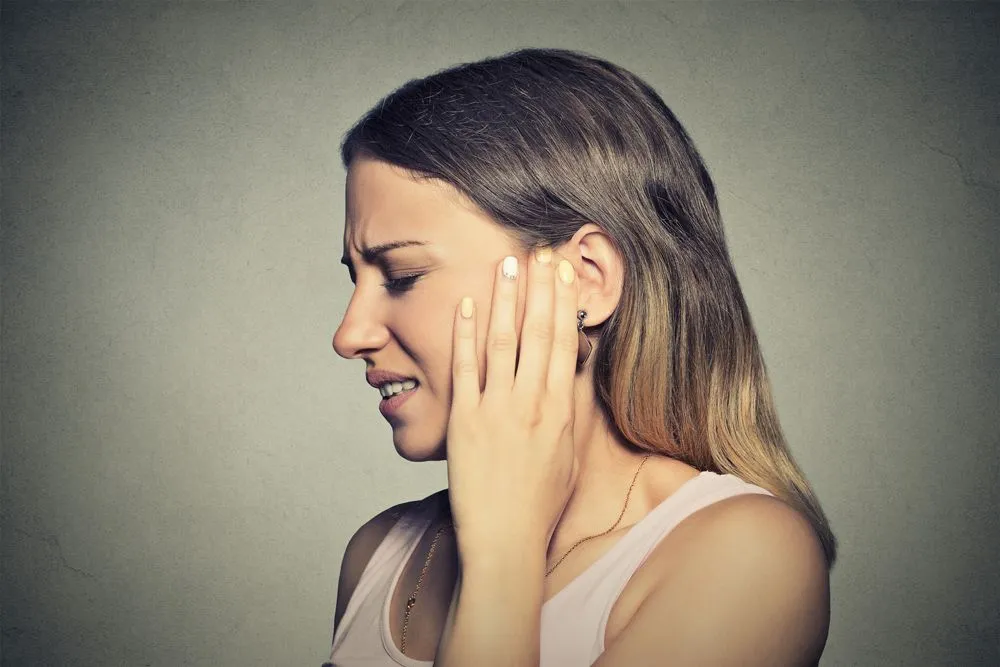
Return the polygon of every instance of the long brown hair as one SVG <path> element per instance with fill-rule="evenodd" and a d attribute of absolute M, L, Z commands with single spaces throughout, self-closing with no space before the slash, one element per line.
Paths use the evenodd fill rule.
<path fill-rule="evenodd" d="M 657 93 L 637 76 L 608 62 L 580 52 L 556 49 L 527 49 L 457 66 L 408 82 L 382 99 L 349 130 L 340 149 L 345 169 L 358 154 L 372 157 L 454 186 L 527 248 L 538 245 L 557 246 L 569 240 L 584 223 L 593 222 L 606 231 L 625 261 L 623 292 L 615 312 L 592 332 L 600 334 L 594 361 L 595 394 L 607 420 L 624 440 L 637 448 L 667 455 L 703 470 L 728 473 L 765 488 L 805 514 L 815 528 L 832 567 L 837 544 L 817 498 L 789 452 L 776 413 L 758 340 L 727 249 L 714 185 L 689 136 Z"/>

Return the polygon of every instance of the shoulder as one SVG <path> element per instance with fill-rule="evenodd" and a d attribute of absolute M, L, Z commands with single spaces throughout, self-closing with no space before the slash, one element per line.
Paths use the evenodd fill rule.
<path fill-rule="evenodd" d="M 434 493 L 422 499 L 403 502 L 383 510 L 361 526 L 349 540 L 345 553 L 356 557 L 361 556 L 368 556 L 364 560 L 366 564 L 375 550 L 398 520 L 407 513 L 416 509 L 418 505 L 438 500 L 442 494 L 447 495 L 447 489 Z"/>
<path fill-rule="evenodd" d="M 360 526 L 349 540 L 346 546 L 340 569 L 335 617 L 335 625 L 339 625 L 347 604 L 372 556 L 392 528 L 403 515 L 413 510 L 420 504 L 430 500 L 443 492 L 438 492 L 421 500 L 403 502 L 383 510 Z"/>
<path fill-rule="evenodd" d="M 654 582 L 643 603 L 674 622 L 664 624 L 678 633 L 678 646 L 687 646 L 691 657 L 715 655 L 718 659 L 710 664 L 728 664 L 734 655 L 725 655 L 726 650 L 747 656 L 749 652 L 761 657 L 761 664 L 815 664 L 825 644 L 829 625 L 829 572 L 820 541 L 808 520 L 798 511 L 771 495 L 743 494 L 711 504 L 687 517 L 657 546 Z M 721 636 L 728 638 L 722 645 L 709 639 Z"/>
<path fill-rule="evenodd" d="M 776 497 L 759 493 L 744 493 L 711 504 L 692 514 L 680 523 L 671 534 L 674 548 L 681 554 L 695 553 L 700 557 L 712 553 L 725 560 L 733 558 L 732 552 L 720 553 L 719 547 L 736 547 L 742 561 L 780 555 L 786 561 L 792 561 L 826 571 L 826 564 L 821 544 L 812 526 L 804 515 Z"/>

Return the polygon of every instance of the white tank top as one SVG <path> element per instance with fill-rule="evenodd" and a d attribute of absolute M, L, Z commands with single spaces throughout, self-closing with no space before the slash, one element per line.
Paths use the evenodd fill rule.
<path fill-rule="evenodd" d="M 685 483 L 635 524 L 602 556 L 543 605 L 540 629 L 540 667 L 590 667 L 604 650 L 604 637 L 611 609 L 632 575 L 656 546 L 676 525 L 696 511 L 721 500 L 747 493 L 773 495 L 768 491 L 731 475 L 705 471 Z M 330 658 L 324 667 L 433 667 L 433 661 L 421 661 L 402 655 L 389 633 L 389 612 L 391 597 L 404 567 L 432 520 L 443 513 L 443 497 L 431 495 L 410 508 L 395 524 L 375 551 L 347 605 L 339 626 L 335 630 Z"/>

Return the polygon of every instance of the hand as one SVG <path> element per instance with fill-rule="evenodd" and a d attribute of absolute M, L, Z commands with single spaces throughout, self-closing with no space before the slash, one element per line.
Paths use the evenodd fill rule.
<path fill-rule="evenodd" d="M 448 478 L 452 517 L 462 560 L 486 558 L 500 550 L 538 548 L 544 556 L 557 523 L 575 487 L 578 468 L 573 442 L 574 388 L 578 342 L 576 319 L 579 286 L 572 265 L 563 259 L 558 265 L 547 248 L 529 260 L 527 276 L 505 277 L 502 263 L 498 264 L 486 343 L 486 380 L 482 392 L 477 347 L 476 313 L 457 309 L 453 337 L 453 395 L 447 433 Z M 516 326 L 518 280 L 528 280 L 525 311 L 520 342 Z"/>

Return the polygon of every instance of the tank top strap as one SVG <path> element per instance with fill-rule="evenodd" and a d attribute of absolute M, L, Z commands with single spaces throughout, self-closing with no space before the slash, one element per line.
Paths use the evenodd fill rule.
<path fill-rule="evenodd" d="M 750 484 L 732 475 L 704 471 L 683 484 L 674 492 L 637 522 L 602 556 L 585 571 L 543 605 L 542 667 L 560 664 L 559 660 L 568 660 L 567 664 L 591 664 L 605 650 L 604 639 L 611 610 L 635 571 L 644 563 L 655 548 L 679 523 L 699 510 L 721 500 L 746 493 L 771 494 L 766 489 Z M 586 642 L 580 642 L 581 637 L 592 638 Z"/>
<path fill-rule="evenodd" d="M 628 539 L 617 558 L 605 561 L 596 570 L 595 579 L 603 579 L 601 597 L 606 601 L 600 619 L 598 637 L 598 654 L 604 650 L 604 638 L 606 626 L 613 606 L 633 574 L 645 562 L 656 547 L 683 521 L 698 511 L 723 500 L 745 494 L 773 495 L 770 491 L 742 480 L 734 475 L 704 471 L 690 480 L 642 519 L 624 539 Z"/>
<path fill-rule="evenodd" d="M 332 645 L 334 654 L 342 642 L 342 635 L 357 621 L 377 632 L 379 618 L 384 612 L 384 606 L 397 580 L 399 572 L 433 519 L 441 510 L 441 501 L 433 493 L 401 512 L 368 561 L 349 600 L 340 624 L 335 630 Z M 366 618 L 355 618 L 360 615 Z"/>

